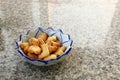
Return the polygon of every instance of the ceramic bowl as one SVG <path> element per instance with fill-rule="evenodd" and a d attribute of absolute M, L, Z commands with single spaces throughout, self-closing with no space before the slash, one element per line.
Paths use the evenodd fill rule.
<path fill-rule="evenodd" d="M 64 34 L 62 30 L 61 29 L 55 30 L 51 27 L 46 28 L 40 27 L 36 28 L 38 29 L 33 30 L 29 30 L 25 33 L 27 34 L 20 34 L 18 41 L 16 41 L 16 43 L 18 54 L 20 54 L 21 57 L 26 61 L 35 65 L 42 66 L 46 66 L 58 63 L 59 62 L 65 58 L 65 56 L 67 56 L 72 48 L 72 46 L 73 40 L 71 39 L 69 34 Z M 48 61 L 37 59 L 32 59 L 30 58 L 26 55 L 24 53 L 21 49 L 19 45 L 19 43 L 26 41 L 28 41 L 29 37 L 36 37 L 42 33 L 44 32 L 48 34 L 48 36 L 53 36 L 53 35 L 57 36 L 57 37 L 62 44 L 63 45 L 67 46 L 67 48 L 64 53 L 63 55 L 59 56 L 55 59 L 48 60 Z"/>

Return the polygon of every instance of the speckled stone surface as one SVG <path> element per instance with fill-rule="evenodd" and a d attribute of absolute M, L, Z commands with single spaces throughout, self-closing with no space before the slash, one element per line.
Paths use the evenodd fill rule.
<path fill-rule="evenodd" d="M 120 80 L 120 0 L 66 0 L 48 0 L 48 2 L 45 0 L 0 0 L 0 80 Z M 65 60 L 60 63 L 51 66 L 43 67 L 36 66 L 25 62 L 22 59 L 17 53 L 15 43 L 20 33 L 24 33 L 29 29 L 33 29 L 37 26 L 45 26 L 43 27 L 51 26 L 57 29 L 60 28 L 65 32 L 71 35 L 72 38 L 74 42 L 73 43 L 73 48 L 70 53 L 65 59 Z"/>

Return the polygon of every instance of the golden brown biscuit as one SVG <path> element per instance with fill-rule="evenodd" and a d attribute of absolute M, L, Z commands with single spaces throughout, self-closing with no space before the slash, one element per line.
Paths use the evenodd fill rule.
<path fill-rule="evenodd" d="M 65 47 L 64 45 L 58 49 L 54 54 L 58 55 L 59 56 L 63 54 L 66 49 L 66 45 Z"/>
<path fill-rule="evenodd" d="M 60 47 L 61 45 L 60 41 L 55 41 L 57 42 L 51 41 L 53 46 L 57 46 Z"/>
<path fill-rule="evenodd" d="M 64 45 L 58 49 L 62 50 L 64 52 L 65 51 L 67 47 Z"/>
<path fill-rule="evenodd" d="M 58 56 L 62 55 L 64 52 L 61 50 L 56 51 L 54 54 L 56 54 Z"/>
<path fill-rule="evenodd" d="M 49 39 L 46 40 L 46 44 L 48 41 L 57 41 L 57 37 L 55 36 L 51 36 L 47 38 Z"/>
<path fill-rule="evenodd" d="M 38 55 L 31 53 L 26 54 L 29 56 L 27 57 L 34 58 L 38 58 Z"/>
<path fill-rule="evenodd" d="M 27 46 L 29 46 L 29 43 L 27 42 L 22 42 L 24 43 L 20 43 L 21 50 L 22 49 L 23 49 Z"/>
<path fill-rule="evenodd" d="M 48 45 L 47 44 L 43 44 L 42 46 L 41 44 L 42 53 L 37 57 L 40 59 L 41 59 L 49 55 L 50 53 L 49 52 Z"/>
<path fill-rule="evenodd" d="M 23 50 L 23 51 L 26 55 L 28 52 L 28 50 L 29 46 L 26 46 Z"/>
<path fill-rule="evenodd" d="M 29 44 L 32 45 L 34 45 L 38 46 L 39 44 L 39 43 L 38 39 L 34 38 L 30 38 L 29 40 Z"/>
<path fill-rule="evenodd" d="M 46 41 L 46 44 L 52 46 L 52 41 Z"/>
<path fill-rule="evenodd" d="M 42 44 L 46 44 L 45 43 L 42 38 L 38 38 L 39 44 L 40 47 Z"/>
<path fill-rule="evenodd" d="M 38 39 L 40 38 L 44 41 L 46 41 L 48 36 L 46 33 L 44 33 L 40 35 L 39 34 Z"/>
<path fill-rule="evenodd" d="M 49 52 L 50 53 L 57 51 L 58 47 L 56 46 L 49 46 L 51 45 L 48 46 Z"/>
<path fill-rule="evenodd" d="M 54 54 L 52 54 L 44 58 L 44 60 L 56 59 L 58 57 Z"/>
<path fill-rule="evenodd" d="M 41 54 L 41 48 L 39 46 L 33 45 L 28 48 L 28 53 Z"/>

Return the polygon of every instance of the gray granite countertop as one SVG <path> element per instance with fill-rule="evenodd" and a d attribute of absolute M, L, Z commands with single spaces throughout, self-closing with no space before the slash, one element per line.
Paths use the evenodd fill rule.
<path fill-rule="evenodd" d="M 0 0 L 0 80 L 120 80 L 120 4 L 120 0 L 47 0 L 34 0 Z M 70 53 L 65 59 L 65 60 L 60 63 L 51 66 L 45 67 L 41 67 L 30 64 L 23 61 L 21 57 L 17 54 L 15 43 L 20 33 L 24 33 L 29 29 L 33 29 L 37 27 L 35 26 L 42 26 L 44 27 L 51 26 L 56 29 L 60 28 L 65 32 L 71 35 L 71 37 L 73 40 L 73 48 Z"/>

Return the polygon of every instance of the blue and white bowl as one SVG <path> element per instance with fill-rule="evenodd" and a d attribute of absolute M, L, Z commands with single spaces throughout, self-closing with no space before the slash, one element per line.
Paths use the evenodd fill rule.
<path fill-rule="evenodd" d="M 68 54 L 69 54 L 69 53 L 72 48 L 72 46 L 73 40 L 71 39 L 69 34 L 64 34 L 62 30 L 61 29 L 55 30 L 53 28 L 49 27 L 47 29 L 40 27 L 36 28 L 38 29 L 32 30 L 28 30 L 26 34 L 24 35 L 20 34 L 19 39 L 20 40 L 16 41 L 17 50 L 18 52 L 22 57 L 22 58 L 28 62 L 29 62 L 35 65 L 41 66 L 45 66 L 54 64 L 60 61 Z M 53 36 L 53 35 L 57 36 L 59 40 L 62 44 L 63 45 L 67 46 L 67 48 L 64 53 L 64 54 L 60 56 L 55 59 L 48 60 L 48 61 L 37 59 L 32 59 L 30 58 L 26 55 L 24 53 L 21 49 L 19 45 L 19 43 L 26 41 L 29 41 L 27 40 L 31 37 L 36 37 L 40 34 L 44 32 L 45 32 L 49 35 L 47 36 Z"/>

